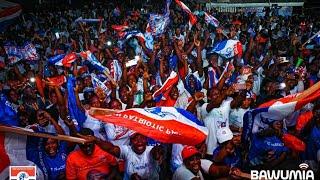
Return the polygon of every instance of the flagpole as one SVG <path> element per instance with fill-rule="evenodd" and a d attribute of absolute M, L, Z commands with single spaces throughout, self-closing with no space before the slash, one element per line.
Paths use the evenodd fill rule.
<path fill-rule="evenodd" d="M 303 92 L 292 100 L 291 102 L 298 101 L 303 99 L 307 97 L 313 93 L 320 89 L 320 81 L 318 82 Z"/>
<path fill-rule="evenodd" d="M 91 116 L 92 114 L 99 115 L 112 115 L 112 114 L 120 112 L 120 110 L 109 109 L 101 108 L 90 108 L 89 113 Z"/>
<path fill-rule="evenodd" d="M 320 31 L 319 31 L 311 37 L 304 43 L 302 44 L 302 48 L 303 47 L 313 39 L 318 35 L 320 34 Z"/>
<path fill-rule="evenodd" d="M 2 132 L 18 134 L 24 135 L 37 137 L 44 138 L 48 138 L 65 141 L 77 143 L 83 144 L 87 141 L 85 139 L 81 138 L 64 135 L 58 135 L 60 134 L 55 135 L 38 132 L 34 132 L 30 129 L 28 129 L 17 127 L 12 127 L 1 125 L 0 126 L 0 132 Z"/>

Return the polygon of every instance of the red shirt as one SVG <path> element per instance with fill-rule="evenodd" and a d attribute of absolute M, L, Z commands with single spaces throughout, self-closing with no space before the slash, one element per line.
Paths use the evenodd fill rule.
<path fill-rule="evenodd" d="M 83 180 L 87 179 L 88 172 L 92 171 L 107 174 L 111 173 L 110 172 L 110 166 L 116 166 L 117 164 L 116 158 L 110 154 L 102 150 L 99 146 L 95 145 L 95 148 L 92 154 L 93 155 L 88 156 L 83 153 L 80 149 L 72 152 L 67 158 L 66 167 L 66 178 L 68 179 L 72 179 Z"/>

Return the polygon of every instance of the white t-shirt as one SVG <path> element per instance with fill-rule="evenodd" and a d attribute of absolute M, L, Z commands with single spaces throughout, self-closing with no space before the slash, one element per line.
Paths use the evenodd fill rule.
<path fill-rule="evenodd" d="M 147 146 L 145 151 L 141 154 L 139 155 L 134 152 L 131 147 L 132 146 L 120 146 L 120 152 L 121 150 L 120 158 L 125 160 L 125 173 L 124 178 L 125 180 L 129 180 L 130 179 L 132 174 L 136 173 L 143 179 L 150 179 L 155 180 L 159 179 L 159 168 L 157 164 L 153 159 L 151 156 L 151 151 L 153 147 L 154 146 Z"/>
<path fill-rule="evenodd" d="M 230 104 L 232 100 L 232 98 L 227 98 L 229 99 L 224 100 L 220 106 L 219 108 L 215 108 L 213 109 L 209 112 L 206 110 L 208 103 L 203 104 L 201 108 L 201 116 L 205 125 L 208 129 L 208 135 L 206 140 L 207 148 L 207 154 L 212 155 L 214 150 L 218 145 L 217 141 L 216 132 L 219 128 L 224 127 L 229 127 L 229 122 Z"/>
<path fill-rule="evenodd" d="M 231 125 L 241 128 L 243 127 L 243 117 L 246 111 L 248 111 L 248 109 L 238 108 L 236 109 L 231 109 L 229 117 L 229 121 L 230 125 Z"/>
<path fill-rule="evenodd" d="M 204 180 L 203 176 L 200 170 L 197 174 L 198 175 L 193 174 L 190 170 L 185 167 L 185 165 L 183 165 L 177 169 L 173 175 L 173 176 L 172 180 L 191 180 L 193 178 L 198 177 L 202 180 Z"/>

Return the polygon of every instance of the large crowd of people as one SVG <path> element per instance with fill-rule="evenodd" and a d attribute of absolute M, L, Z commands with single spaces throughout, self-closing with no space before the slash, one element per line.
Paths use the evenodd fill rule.
<path fill-rule="evenodd" d="M 226 178 L 242 179 L 244 174 L 253 169 L 297 169 L 302 162 L 307 163 L 315 173 L 319 173 L 320 166 L 320 126 L 319 101 L 315 100 L 282 120 L 267 121 L 264 129 L 258 129 L 245 144 L 242 137 L 245 121 L 244 114 L 266 102 L 302 92 L 318 82 L 320 77 L 320 61 L 318 36 L 308 42 L 308 39 L 320 30 L 318 17 L 306 16 L 295 14 L 287 17 L 275 16 L 274 11 L 269 11 L 263 16 L 258 16 L 254 13 L 219 13 L 213 9 L 208 10 L 201 4 L 187 4 L 198 20 L 192 27 L 189 23 L 189 16 L 173 1 L 170 6 L 170 21 L 163 34 L 153 37 L 153 43 L 148 45 L 136 35 L 123 41 L 119 36 L 119 32 L 111 25 L 124 25 L 129 28 L 146 33 L 149 13 L 162 13 L 166 2 L 154 6 L 147 6 L 143 9 L 132 9 L 128 6 L 102 2 L 88 3 L 81 8 L 63 7 L 39 7 L 35 12 L 25 12 L 0 35 L 0 91 L 17 114 L 19 120 L 13 123 L 0 118 L 0 124 L 13 125 L 32 129 L 36 132 L 54 133 L 79 137 L 86 139 L 87 143 L 79 144 L 51 139 L 28 137 L 27 154 L 28 159 L 36 164 L 45 179 L 172 179 L 177 180 Z M 164 144 L 151 139 L 139 133 L 118 125 L 98 121 L 87 113 L 91 107 L 119 110 L 134 108 L 149 108 L 157 106 L 170 106 L 184 109 L 194 114 L 208 128 L 208 135 L 205 141 L 195 146 L 179 144 Z M 78 53 L 90 51 L 102 65 L 109 69 L 109 78 L 80 55 L 69 67 L 48 63 L 49 59 L 60 54 Z M 32 61 L 23 59 L 17 62 L 10 62 L 4 47 L 9 43 L 20 46 L 29 41 L 36 47 L 39 58 Z M 219 54 L 211 51 L 216 44 L 229 39 L 241 41 L 242 53 L 227 59 Z M 166 99 L 156 100 L 153 95 L 170 76 L 174 71 L 180 79 L 168 91 Z M 285 145 L 281 137 L 285 133 L 292 134 L 303 141 L 306 146 L 305 150 L 298 152 Z M 205 22 L 205 12 L 219 19 L 219 27 Z M 297 120 L 308 113 L 313 115 L 303 127 L 297 128 Z M 71 103 L 83 113 L 84 117 L 75 117 L 70 115 Z M 76 21 L 79 17 L 100 20 L 95 22 Z M 96 86 L 93 79 L 99 79 L 106 88 Z M 63 77 L 58 81 L 52 81 L 56 77 Z M 70 95 L 74 96 L 74 102 L 70 102 Z"/>

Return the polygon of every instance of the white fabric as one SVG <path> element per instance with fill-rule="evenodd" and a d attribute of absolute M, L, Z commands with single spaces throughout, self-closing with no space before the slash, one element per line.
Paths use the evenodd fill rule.
<path fill-rule="evenodd" d="M 147 146 L 145 151 L 140 155 L 136 154 L 132 149 L 131 146 L 120 146 L 120 152 L 121 150 L 120 158 L 125 160 L 125 173 L 124 178 L 125 180 L 129 180 L 132 174 L 136 173 L 143 179 L 152 179 L 156 180 L 159 179 L 159 175 L 157 170 L 158 166 L 156 163 L 152 158 L 150 153 L 153 147 L 154 146 Z"/>
<path fill-rule="evenodd" d="M 201 169 L 207 174 L 209 174 L 209 170 L 211 166 L 213 163 L 212 161 L 205 159 L 201 159 Z"/>
<path fill-rule="evenodd" d="M 230 125 L 237 126 L 235 127 L 242 128 L 243 126 L 243 117 L 245 113 L 246 112 L 250 109 L 236 108 L 238 109 L 231 109 L 229 117 L 229 121 Z"/>
<path fill-rule="evenodd" d="M 178 168 L 179 167 L 183 164 L 183 160 L 181 154 L 182 151 L 184 147 L 184 145 L 180 144 L 173 144 L 172 146 L 172 150 L 171 163 L 172 167 Z"/>

